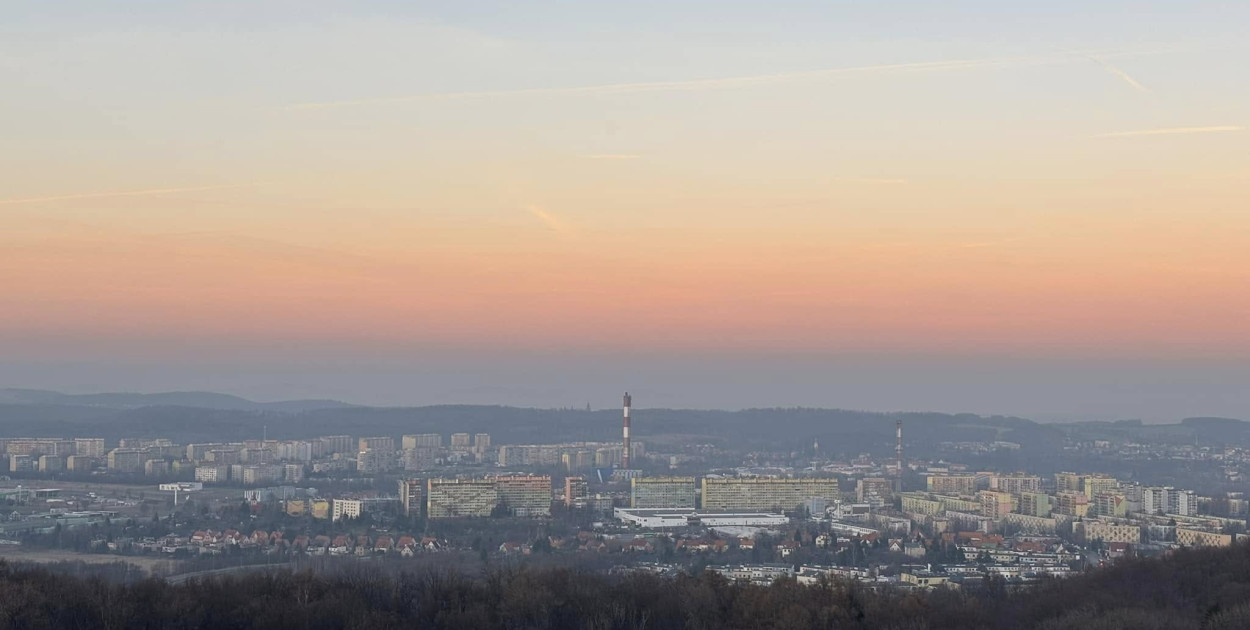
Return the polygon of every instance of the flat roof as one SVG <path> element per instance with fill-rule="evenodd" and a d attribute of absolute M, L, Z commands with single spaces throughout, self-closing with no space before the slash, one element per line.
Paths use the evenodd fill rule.
<path fill-rule="evenodd" d="M 785 515 L 780 513 L 758 512 L 729 512 L 699 511 L 688 508 L 673 508 L 669 509 L 657 508 L 616 508 L 616 511 L 642 517 L 659 517 L 670 516 L 675 517 L 679 516 L 692 517 L 784 517 Z"/>

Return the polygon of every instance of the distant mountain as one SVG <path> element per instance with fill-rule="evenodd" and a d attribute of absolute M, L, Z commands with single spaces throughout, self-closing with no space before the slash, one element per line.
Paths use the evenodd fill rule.
<path fill-rule="evenodd" d="M 332 400 L 297 400 L 263 403 L 225 394 L 198 391 L 157 393 L 153 394 L 124 393 L 68 394 L 53 391 L 9 388 L 0 390 L 0 404 L 11 405 L 47 405 L 99 407 L 118 410 L 157 406 L 162 407 L 186 407 L 206 409 L 238 411 L 269 411 L 285 413 L 299 413 L 321 409 L 340 409 L 354 406 L 344 402 Z"/>

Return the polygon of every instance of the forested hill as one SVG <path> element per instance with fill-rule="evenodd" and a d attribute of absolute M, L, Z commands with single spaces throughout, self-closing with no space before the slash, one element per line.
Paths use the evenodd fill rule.
<path fill-rule="evenodd" d="M 620 433 L 620 410 L 536 409 L 494 406 L 454 405 L 402 408 L 343 406 L 291 411 L 160 405 L 126 407 L 57 403 L 0 404 L 0 436 L 95 436 L 114 440 L 121 437 L 162 436 L 184 443 L 259 438 L 265 430 L 270 437 L 301 438 L 335 434 L 388 435 L 429 432 L 487 432 L 498 443 L 534 443 L 581 440 L 616 440 Z M 736 411 L 655 409 L 636 409 L 632 423 L 636 438 L 643 441 L 681 443 L 711 443 L 723 446 L 749 445 L 761 449 L 807 449 L 817 439 L 828 452 L 882 452 L 893 448 L 895 421 L 904 421 L 907 442 L 930 445 L 943 441 L 1001 440 L 1057 449 L 1062 435 L 1053 427 L 1018 418 L 930 413 L 876 413 L 833 409 L 773 408 Z"/>
<path fill-rule="evenodd" d="M 648 575 L 608 576 L 567 569 L 507 567 L 471 576 L 440 569 L 389 577 L 375 567 L 347 565 L 344 573 L 331 577 L 289 572 L 197 579 L 175 586 L 155 578 L 127 584 L 56 574 L 44 568 L 0 564 L 0 626 L 16 628 L 353 629 L 427 628 L 431 629 L 772 630 L 1017 630 L 1228 630 L 1250 628 L 1250 547 L 1185 551 L 1165 559 L 1130 561 L 1105 569 L 1016 591 L 997 580 L 974 584 L 962 590 L 904 591 L 891 589 L 875 592 L 856 584 L 836 582 L 805 586 L 786 578 L 766 587 L 734 584 L 715 574 L 671 579 Z"/>
<path fill-rule="evenodd" d="M 396 436 L 411 433 L 487 432 L 499 443 L 542 443 L 583 440 L 616 440 L 620 432 L 620 410 L 542 409 L 478 405 L 450 405 L 415 407 L 367 407 L 331 401 L 298 401 L 259 403 L 221 394 L 202 393 L 67 395 L 36 390 L 0 390 L 0 436 L 65 437 L 167 437 L 179 442 L 234 441 L 267 435 L 285 439 L 337 434 Z M 725 447 L 777 450 L 805 450 L 817 439 L 826 453 L 885 453 L 893 450 L 895 421 L 903 421 L 905 448 L 915 455 L 930 453 L 941 442 L 1010 442 L 1023 447 L 1014 465 L 1028 465 L 1034 459 L 1054 457 L 1067 439 L 1210 445 L 1250 445 L 1250 423 L 1232 419 L 1192 418 L 1173 424 L 1144 425 L 1136 421 L 1044 424 L 1017 417 L 923 412 L 880 413 L 837 409 L 789 408 L 748 409 L 739 411 L 635 408 L 632 428 L 635 438 L 644 442 L 683 444 L 710 443 Z"/>

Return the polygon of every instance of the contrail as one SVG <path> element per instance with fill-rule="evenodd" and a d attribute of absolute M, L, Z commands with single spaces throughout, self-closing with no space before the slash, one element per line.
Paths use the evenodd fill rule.
<path fill-rule="evenodd" d="M 1189 134 L 1242 131 L 1246 127 L 1238 126 L 1207 126 L 1203 127 L 1187 127 L 1165 128 L 1115 132 L 1099 134 L 1093 137 L 1107 138 L 1112 137 L 1126 137 L 1160 135 Z"/>
<path fill-rule="evenodd" d="M 1153 92 L 1123 70 L 1095 56 L 1082 54 L 1082 56 L 1098 64 L 1111 74 L 1121 79 L 1137 91 L 1149 94 L 1153 94 Z"/>
<path fill-rule="evenodd" d="M 543 209 L 535 205 L 530 205 L 526 207 L 530 213 L 544 223 L 547 227 L 553 231 L 563 235 L 572 235 L 573 230 L 569 225 L 559 218 L 547 212 Z"/>
<path fill-rule="evenodd" d="M 0 200 L 0 205 L 9 205 L 29 203 L 50 202 L 68 200 L 154 195 L 176 193 L 207 191 L 246 187 L 256 184 L 237 184 L 231 185 L 179 188 L 150 189 L 129 191 L 115 191 L 84 193 L 43 197 L 10 199 Z"/>
<path fill-rule="evenodd" d="M 836 76 L 846 74 L 864 74 L 898 72 L 921 72 L 1062 62 L 1071 58 L 1066 55 L 1042 55 L 1034 56 L 970 59 L 873 65 L 735 77 L 651 82 L 607 84 L 575 87 L 535 88 L 489 91 L 436 93 L 396 97 L 293 104 L 284 108 L 288 110 L 311 110 L 451 99 L 472 99 L 507 96 L 544 95 L 604 95 L 667 91 L 681 91 L 736 88 Z"/>

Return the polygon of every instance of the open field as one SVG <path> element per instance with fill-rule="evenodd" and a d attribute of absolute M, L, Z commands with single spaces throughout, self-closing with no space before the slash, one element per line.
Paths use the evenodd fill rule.
<path fill-rule="evenodd" d="M 117 562 L 123 562 L 137 566 L 148 572 L 158 571 L 165 574 L 171 573 L 177 568 L 177 563 L 167 558 L 135 556 L 124 556 L 105 554 L 83 554 L 62 550 L 29 549 L 14 545 L 0 545 L 0 559 L 11 561 L 19 561 L 43 563 L 74 561 L 95 564 L 105 564 Z"/>

